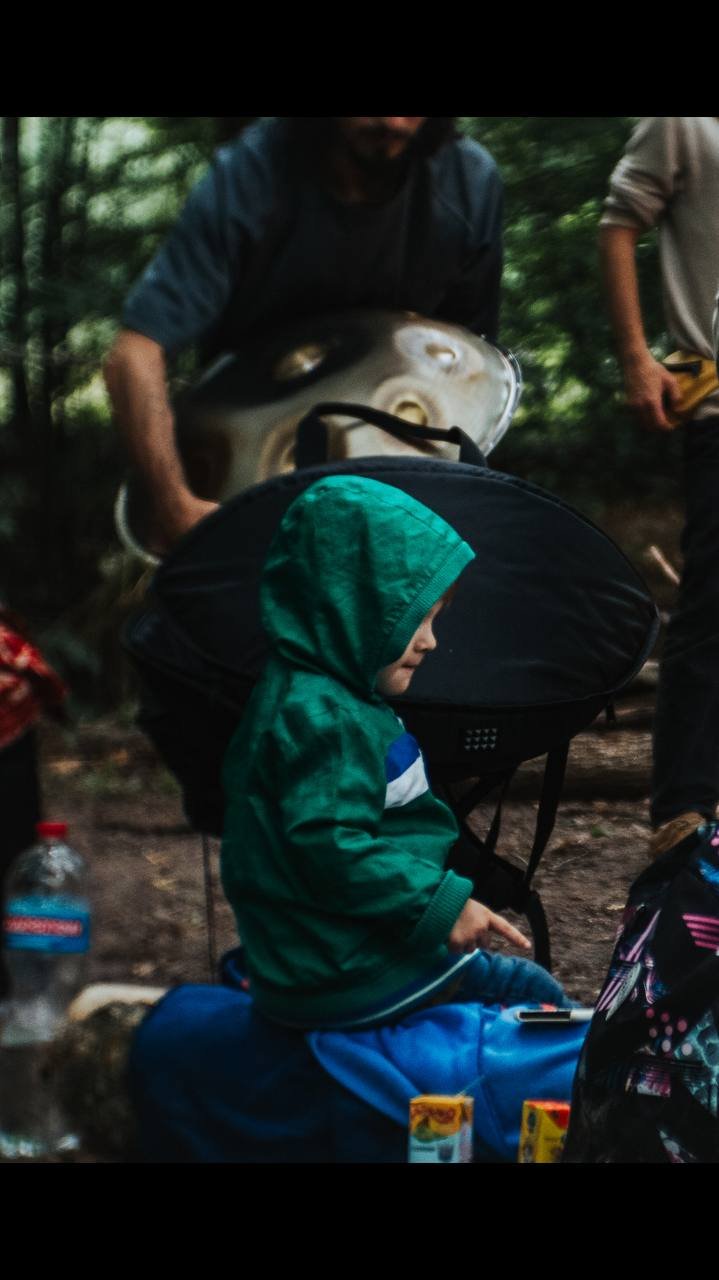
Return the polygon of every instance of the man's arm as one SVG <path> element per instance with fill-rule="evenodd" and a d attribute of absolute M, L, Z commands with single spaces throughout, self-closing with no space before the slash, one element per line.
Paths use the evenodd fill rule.
<path fill-rule="evenodd" d="M 118 336 L 107 358 L 104 369 L 105 379 L 117 421 L 130 457 L 145 482 L 152 505 L 155 530 L 151 550 L 161 553 L 165 551 L 196 523 L 216 508 L 216 504 L 198 499 L 188 487 L 174 440 L 174 419 L 168 396 L 165 352 L 156 341 L 125 329 Z"/>
<path fill-rule="evenodd" d="M 636 246 L 640 233 L 639 228 L 611 225 L 600 229 L 600 254 L 610 317 L 622 370 L 628 406 L 638 415 L 641 424 L 650 429 L 671 430 L 672 426 L 665 415 L 667 402 L 673 407 L 679 403 L 680 393 L 676 379 L 652 356 L 646 341 L 641 309 L 636 262 Z"/>
<path fill-rule="evenodd" d="M 122 313 L 124 326 L 106 361 L 105 376 L 117 421 L 132 460 L 146 486 L 155 523 L 156 550 L 165 550 L 215 506 L 197 499 L 188 488 L 174 440 L 174 420 L 168 397 L 165 353 L 174 354 L 205 339 L 224 312 L 233 289 L 241 288 L 243 248 L 252 238 L 247 229 L 263 225 L 264 216 L 274 197 L 267 175 L 258 174 L 253 151 L 240 142 L 217 153 L 208 172 L 193 189 L 171 231 L 127 299 Z"/>
<path fill-rule="evenodd" d="M 503 230 L 504 196 L 502 180 L 491 158 L 484 151 L 478 165 L 470 166 L 466 176 L 471 188 L 471 208 L 466 212 L 471 224 L 470 241 L 459 278 L 451 285 L 435 312 L 442 320 L 462 325 L 494 342 L 498 338 L 501 282 L 503 265 Z"/>
<path fill-rule="evenodd" d="M 497 237 L 491 244 L 477 251 L 464 267 L 462 280 L 445 297 L 435 312 L 445 321 L 462 325 L 478 335 L 486 337 L 490 342 L 496 342 L 498 338 L 501 282 L 503 262 L 501 238 Z"/>

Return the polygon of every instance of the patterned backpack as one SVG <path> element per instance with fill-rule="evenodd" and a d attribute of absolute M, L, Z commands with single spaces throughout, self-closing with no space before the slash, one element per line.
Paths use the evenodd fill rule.
<path fill-rule="evenodd" d="M 564 1163 L 680 1163 L 719 1162 L 719 823 L 703 825 L 644 871 L 631 888 L 613 957 L 578 1064 Z"/>

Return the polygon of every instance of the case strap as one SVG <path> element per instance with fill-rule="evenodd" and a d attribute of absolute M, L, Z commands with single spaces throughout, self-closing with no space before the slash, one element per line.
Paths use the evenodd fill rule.
<path fill-rule="evenodd" d="M 301 420 L 297 426 L 295 450 L 295 465 L 297 470 L 322 465 L 327 462 L 328 444 L 327 424 L 323 420 L 324 416 L 335 415 L 356 419 L 381 428 L 396 438 L 410 444 L 425 441 L 450 442 L 459 445 L 459 461 L 482 467 L 487 467 L 487 460 L 472 439 L 460 428 L 455 426 L 445 429 L 422 426 L 369 406 L 343 402 L 322 402 L 313 407 Z"/>
<path fill-rule="evenodd" d="M 482 779 L 457 802 L 450 796 L 450 803 L 460 823 L 462 836 L 450 858 L 450 864 L 460 873 L 472 878 L 478 895 L 494 910 L 514 910 L 526 916 L 533 937 L 535 960 L 551 971 L 551 951 L 548 924 L 539 894 L 530 885 L 553 830 L 565 773 L 570 743 L 566 742 L 548 752 L 537 813 L 534 840 L 526 868 L 522 869 L 495 852 L 501 826 L 502 806 L 516 768 Z M 477 804 L 500 785 L 501 790 L 487 835 L 481 840 L 468 824 L 468 818 Z"/>

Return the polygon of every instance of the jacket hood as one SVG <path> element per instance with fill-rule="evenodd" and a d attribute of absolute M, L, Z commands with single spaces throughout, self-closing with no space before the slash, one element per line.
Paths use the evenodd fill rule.
<path fill-rule="evenodd" d="M 261 586 L 262 621 L 274 650 L 291 663 L 334 676 L 365 694 L 373 692 L 379 670 L 399 659 L 425 615 L 474 557 L 474 553 L 451 526 L 424 505 L 395 487 L 368 478 L 342 475 L 325 478 L 310 486 L 287 510 L 269 551 Z"/>

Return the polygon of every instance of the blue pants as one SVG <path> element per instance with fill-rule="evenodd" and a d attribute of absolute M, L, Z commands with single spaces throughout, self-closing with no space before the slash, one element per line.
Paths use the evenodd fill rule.
<path fill-rule="evenodd" d="M 523 1004 L 553 1004 L 559 1007 L 570 1007 L 575 1003 L 567 997 L 562 987 L 544 968 L 532 961 L 519 957 L 512 957 L 493 952 L 478 951 L 463 971 L 460 988 L 452 998 L 452 1002 L 462 1003 L 474 1001 L 486 1004 L 499 1004 L 507 1006 Z"/>
<path fill-rule="evenodd" d="M 719 502 L 719 416 L 683 427 L 686 524 L 682 539 L 684 566 L 676 609 L 668 625 L 662 659 L 654 729 L 654 765 L 651 810 L 652 823 L 657 826 L 685 811 L 695 810 L 712 819 L 719 796 Z"/>
<path fill-rule="evenodd" d="M 415 1011 L 434 1005 L 472 1002 L 490 1005 L 552 1004 L 561 1007 L 572 1007 L 575 1003 L 567 997 L 561 985 L 542 967 L 526 959 L 480 950 L 467 957 L 449 954 L 431 969 L 405 987 L 378 1001 L 369 1001 L 364 1009 L 345 1018 L 339 1017 L 321 1021 L 321 1029 L 362 1030 L 397 1022 Z M 240 947 L 223 956 L 223 981 L 231 986 L 242 986 L 244 982 L 244 957 Z M 299 1030 L 320 1029 L 314 1025 L 283 1020 L 281 1025 Z"/>

